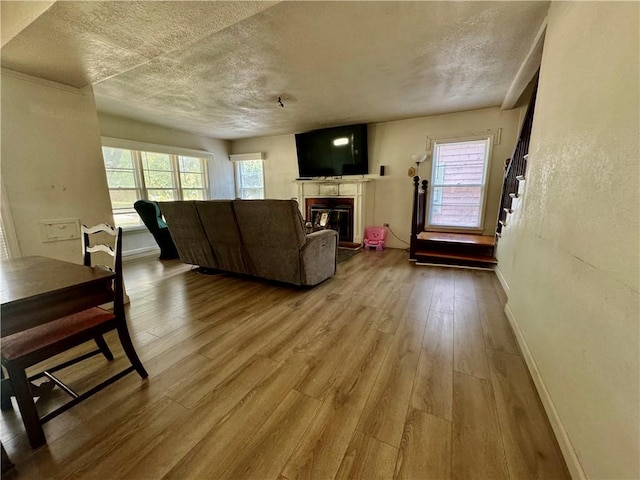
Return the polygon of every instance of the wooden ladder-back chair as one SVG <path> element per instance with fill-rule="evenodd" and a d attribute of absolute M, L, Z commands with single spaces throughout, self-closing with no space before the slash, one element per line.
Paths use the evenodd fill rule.
<path fill-rule="evenodd" d="M 148 375 L 136 353 L 127 328 L 124 306 L 124 298 L 122 264 L 122 229 L 102 224 L 93 227 L 82 226 L 84 266 L 93 266 L 92 254 L 100 252 L 112 256 L 114 267 L 94 266 L 94 268 L 105 268 L 114 272 L 113 289 L 113 312 L 97 307 L 92 308 L 1 338 L 1 362 L 8 372 L 17 402 L 25 423 L 30 442 L 34 448 L 46 442 L 41 425 L 132 372 L 136 371 L 144 380 Z M 130 366 L 112 376 L 80 395 L 52 374 L 56 372 L 91 357 L 102 353 L 108 361 L 113 360 L 113 356 L 102 335 L 111 330 L 116 330 L 123 349 L 130 362 Z M 34 393 L 30 391 L 31 381 L 46 377 L 73 398 L 71 400 L 42 417 L 38 415 L 25 415 L 25 409 L 34 409 L 33 401 L 25 401 L 25 396 Z M 94 340 L 98 348 L 41 372 L 27 378 L 25 369 L 86 342 Z M 105 244 L 91 243 L 94 235 L 101 238 L 108 234 L 114 237 L 114 247 Z M 26 425 L 27 418 L 39 418 L 37 425 Z"/>

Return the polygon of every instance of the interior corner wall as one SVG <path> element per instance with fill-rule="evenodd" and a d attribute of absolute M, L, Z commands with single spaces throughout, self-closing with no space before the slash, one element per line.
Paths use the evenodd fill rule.
<path fill-rule="evenodd" d="M 502 272 L 509 286 L 507 310 L 524 352 L 528 352 L 528 362 L 574 478 L 615 479 L 640 478 L 640 306 L 639 283 L 640 275 L 639 134 L 640 130 L 639 35 L 640 4 L 633 2 L 553 2 L 549 13 L 529 155 L 526 183 L 516 222 L 509 222 L 498 245 L 498 259 L 502 262 L 503 239 L 509 238 L 512 266 Z"/>
<path fill-rule="evenodd" d="M 85 224 L 112 223 L 113 219 L 102 156 L 97 114 L 92 89 L 77 90 L 66 86 L 3 70 L 1 78 L 1 174 L 20 249 L 22 255 L 42 255 L 78 263 L 82 261 L 80 239 L 51 242 L 41 242 L 38 220 L 75 218 Z"/>
<path fill-rule="evenodd" d="M 55 3 L 55 0 L 39 1 L 33 0 L 27 1 L 4 1 L 0 2 L 0 46 L 4 47 L 7 43 Z"/>
<path fill-rule="evenodd" d="M 372 219 L 375 225 L 388 224 L 398 238 L 389 236 L 386 244 L 393 248 L 406 248 L 410 238 L 413 185 L 412 179 L 407 174 L 409 167 L 415 166 L 410 156 L 425 150 L 427 138 L 460 137 L 501 129 L 501 143 L 493 147 L 490 162 L 488 190 L 484 219 L 484 233 L 491 235 L 495 230 L 502 186 L 504 161 L 511 156 L 517 136 L 518 124 L 521 108 L 502 112 L 498 107 L 478 110 L 372 124 L 368 125 L 369 177 L 374 178 L 375 190 Z M 232 153 L 266 152 L 265 169 L 265 193 L 268 198 L 297 198 L 297 187 L 294 181 L 299 175 L 294 134 L 269 137 L 261 137 L 232 141 Z M 431 165 L 426 162 L 420 165 L 420 175 L 429 178 Z M 382 178 L 378 174 L 381 165 L 385 165 L 385 174 Z"/>

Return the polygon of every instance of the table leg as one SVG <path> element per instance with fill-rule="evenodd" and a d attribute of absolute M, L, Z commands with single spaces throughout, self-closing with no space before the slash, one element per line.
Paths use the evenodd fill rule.
<path fill-rule="evenodd" d="M 36 448 L 46 443 L 44 433 L 34 401 L 29 382 L 23 369 L 10 364 L 6 366 L 13 390 L 23 421 L 28 438 L 32 448 Z"/>

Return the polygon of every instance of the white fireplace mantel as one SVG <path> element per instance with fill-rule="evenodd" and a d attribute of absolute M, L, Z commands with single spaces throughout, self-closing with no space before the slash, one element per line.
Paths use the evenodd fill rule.
<path fill-rule="evenodd" d="M 354 208 L 353 213 L 353 229 L 354 243 L 362 244 L 364 233 L 364 228 L 369 225 L 372 225 L 373 214 L 374 178 L 363 177 L 365 178 L 347 179 L 343 178 L 339 179 L 294 180 L 298 187 L 298 195 L 297 199 L 301 213 L 306 221 L 306 198 L 334 198 L 336 197 L 353 199 Z"/>

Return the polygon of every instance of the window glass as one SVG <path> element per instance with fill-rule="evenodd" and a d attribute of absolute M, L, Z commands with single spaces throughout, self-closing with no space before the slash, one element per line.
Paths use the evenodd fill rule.
<path fill-rule="evenodd" d="M 180 156 L 179 161 L 180 159 L 180 172 L 193 172 L 202 174 L 203 168 L 202 159 L 198 158 Z"/>
<path fill-rule="evenodd" d="M 119 149 L 107 147 L 103 147 L 103 154 L 106 170 L 121 169 L 133 169 L 133 158 L 130 150 Z"/>
<path fill-rule="evenodd" d="M 200 189 L 196 190 L 192 189 L 184 189 L 183 192 L 183 199 L 186 200 L 205 200 L 204 193 L 204 191 Z"/>
<path fill-rule="evenodd" d="M 174 188 L 174 176 L 172 168 L 171 159 L 170 155 L 146 152 L 141 152 L 142 156 L 143 170 L 146 188 L 163 188 L 170 189 Z"/>
<path fill-rule="evenodd" d="M 110 188 L 136 188 L 135 171 L 132 155 L 130 151 L 119 149 L 104 147 L 103 152 L 106 172 L 107 172 L 108 183 Z"/>
<path fill-rule="evenodd" d="M 144 169 L 150 171 L 164 171 L 171 172 L 171 158 L 169 155 L 165 154 L 149 152 L 142 152 L 143 165 Z"/>
<path fill-rule="evenodd" d="M 203 200 L 207 198 L 207 185 L 206 164 L 203 159 L 199 158 L 180 156 L 178 164 L 181 185 L 183 193 L 184 200 Z"/>
<path fill-rule="evenodd" d="M 264 199 L 264 185 L 263 164 L 263 160 L 249 160 L 245 161 L 236 161 L 236 197 L 243 199 Z"/>
<path fill-rule="evenodd" d="M 103 154 L 115 222 L 117 226 L 143 225 L 133 205 L 138 199 L 147 199 L 157 201 L 190 200 L 205 200 L 209 198 L 208 188 L 207 165 L 206 159 L 201 158 L 107 147 L 103 147 Z"/>
<path fill-rule="evenodd" d="M 185 173 L 181 173 L 180 178 L 183 189 L 188 188 L 203 188 L 203 179 L 201 174 Z"/>
<path fill-rule="evenodd" d="M 482 212 L 484 201 L 485 184 L 489 145 L 488 139 L 473 141 L 436 143 L 434 150 L 429 217 L 430 225 L 442 227 L 479 228 L 482 224 Z"/>
<path fill-rule="evenodd" d="M 149 200 L 161 202 L 164 201 L 171 201 L 176 200 L 175 196 L 174 191 L 169 189 L 165 190 L 155 189 L 147 189 L 147 199 Z"/>

